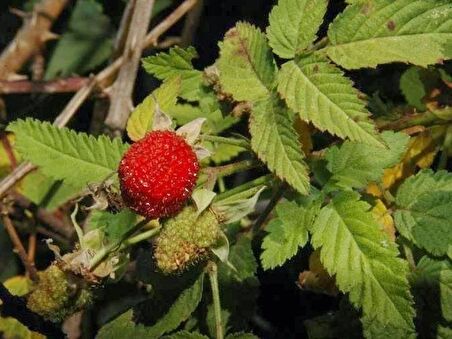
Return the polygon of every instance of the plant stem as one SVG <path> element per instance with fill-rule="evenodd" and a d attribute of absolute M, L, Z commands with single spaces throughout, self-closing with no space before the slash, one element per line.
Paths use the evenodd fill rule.
<path fill-rule="evenodd" d="M 206 141 L 215 142 L 219 143 L 232 145 L 242 147 L 250 150 L 250 146 L 249 142 L 243 139 L 231 138 L 224 137 L 218 136 L 206 135 L 202 135 L 202 139 Z"/>
<path fill-rule="evenodd" d="M 377 127 L 381 130 L 402 130 L 410 127 L 417 126 L 422 126 L 429 127 L 435 125 L 444 125 L 451 124 L 452 122 L 451 120 L 443 119 L 433 112 L 429 111 L 419 114 L 414 114 L 406 115 L 399 119 L 394 121 L 389 121 L 383 120 L 377 121 Z"/>
<path fill-rule="evenodd" d="M 14 226 L 10 218 L 9 218 L 7 209 L 5 206 L 1 206 L 1 212 L 2 222 L 14 246 L 14 252 L 16 252 L 21 260 L 26 270 L 30 277 L 33 281 L 37 281 L 38 277 L 36 268 L 34 264 L 30 259 Z"/>
<path fill-rule="evenodd" d="M 214 200 L 215 202 L 219 201 L 224 200 L 233 196 L 241 193 L 250 189 L 254 188 L 268 184 L 273 180 L 273 176 L 269 174 L 269 175 L 262 176 L 250 181 L 243 184 L 225 192 L 217 195 Z"/>
<path fill-rule="evenodd" d="M 281 182 L 275 189 L 269 203 L 267 205 L 262 213 L 258 217 L 253 225 L 252 229 L 252 233 L 255 234 L 259 231 L 261 227 L 265 222 L 272 211 L 281 198 L 283 194 L 285 189 L 285 185 Z"/>
<path fill-rule="evenodd" d="M 218 281 L 218 269 L 216 263 L 212 262 L 209 262 L 208 267 L 208 273 L 210 281 L 211 288 L 213 301 L 215 318 L 216 332 L 216 339 L 224 339 L 223 328 L 221 310 L 221 306 L 219 290 Z"/>
<path fill-rule="evenodd" d="M 161 229 L 161 227 L 157 227 L 141 233 L 135 236 L 125 240 L 122 245 L 123 248 L 128 247 L 135 244 L 148 239 L 159 233 Z"/>
<path fill-rule="evenodd" d="M 100 265 L 105 258 L 112 252 L 120 248 L 123 243 L 136 232 L 149 222 L 149 220 L 145 219 L 135 225 L 129 230 L 118 240 L 103 248 L 98 252 L 96 254 L 91 260 L 89 264 L 89 270 L 92 271 L 99 265 Z"/>
<path fill-rule="evenodd" d="M 215 182 L 218 177 L 222 177 L 231 175 L 237 172 L 243 171 L 254 168 L 260 165 L 259 163 L 254 160 L 244 160 L 242 161 L 222 166 L 214 167 L 208 167 L 203 170 L 204 177 L 198 181 L 198 187 L 210 181 Z"/>
<path fill-rule="evenodd" d="M 414 271 L 416 269 L 416 265 L 413 254 L 411 249 L 404 239 L 402 241 L 402 245 L 404 250 L 405 256 L 408 262 L 411 269 L 412 270 Z"/>

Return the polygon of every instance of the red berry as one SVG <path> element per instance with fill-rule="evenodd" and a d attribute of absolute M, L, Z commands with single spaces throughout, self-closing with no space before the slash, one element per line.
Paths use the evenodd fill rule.
<path fill-rule="evenodd" d="M 181 137 L 170 131 L 154 131 L 149 133 L 142 139 L 132 145 L 125 154 L 120 163 L 118 171 L 121 189 L 121 194 L 126 205 L 135 212 L 148 218 L 154 219 L 173 215 L 182 208 L 194 189 L 199 169 L 199 164 L 195 153 L 190 145 Z"/>

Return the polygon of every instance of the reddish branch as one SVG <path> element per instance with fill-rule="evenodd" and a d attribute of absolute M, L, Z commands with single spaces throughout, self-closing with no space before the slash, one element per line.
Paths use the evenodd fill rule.
<path fill-rule="evenodd" d="M 87 99 L 96 87 L 105 88 L 110 84 L 123 62 L 123 57 L 120 57 L 101 72 L 94 77 L 84 86 L 77 92 L 64 109 L 54 121 L 54 125 L 61 127 L 65 125 L 75 113 L 83 102 Z M 159 37 L 175 24 L 181 18 L 196 4 L 197 0 L 185 0 L 182 4 L 175 9 L 171 14 L 149 32 L 140 47 L 142 49 L 156 45 Z M 11 173 L 0 182 L 0 197 L 3 195 L 25 176 L 36 168 L 33 164 L 26 162 L 20 165 Z"/>
<path fill-rule="evenodd" d="M 53 80 L 51 81 L 31 81 L 27 80 L 15 81 L 0 80 L 0 94 L 10 94 L 14 93 L 18 94 L 23 93 L 56 93 L 75 92 L 85 85 L 89 82 L 89 78 L 79 77 L 69 77 L 69 78 Z"/>
<path fill-rule="evenodd" d="M 14 39 L 7 47 L 0 56 L 0 79 L 9 80 L 14 78 L 16 74 L 29 59 L 41 50 L 47 40 L 54 38 L 54 34 L 49 31 L 53 22 L 60 14 L 68 2 L 68 0 L 42 0 L 35 5 L 32 13 L 24 18 L 24 23 L 21 29 L 19 30 Z"/>
<path fill-rule="evenodd" d="M 8 214 L 8 210 L 5 205 L 2 204 L 0 214 L 1 212 L 2 221 L 3 225 L 9 236 L 14 247 L 14 250 L 18 255 L 31 279 L 35 281 L 38 279 L 37 272 L 33 262 L 29 260 L 28 255 L 24 247 Z"/>

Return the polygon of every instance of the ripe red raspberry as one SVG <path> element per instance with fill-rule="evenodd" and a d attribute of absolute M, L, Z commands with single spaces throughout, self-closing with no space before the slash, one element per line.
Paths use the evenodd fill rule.
<path fill-rule="evenodd" d="M 154 131 L 149 133 L 142 139 L 132 145 L 125 154 L 120 163 L 118 171 L 121 189 L 121 194 L 126 205 L 135 212 L 150 219 L 172 216 L 182 208 L 194 189 L 199 169 L 199 165 L 197 157 L 191 146 L 181 137 L 171 131 Z"/>

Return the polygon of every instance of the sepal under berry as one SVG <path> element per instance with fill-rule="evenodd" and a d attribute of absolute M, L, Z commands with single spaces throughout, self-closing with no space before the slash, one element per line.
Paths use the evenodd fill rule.
<path fill-rule="evenodd" d="M 171 273 L 183 271 L 191 265 L 207 257 L 210 247 L 217 241 L 221 234 L 219 223 L 214 213 L 208 209 L 199 214 L 194 206 L 187 206 L 177 215 L 173 218 L 167 220 L 164 225 L 162 231 L 156 240 L 155 244 L 154 255 L 157 266 L 163 273 Z"/>

